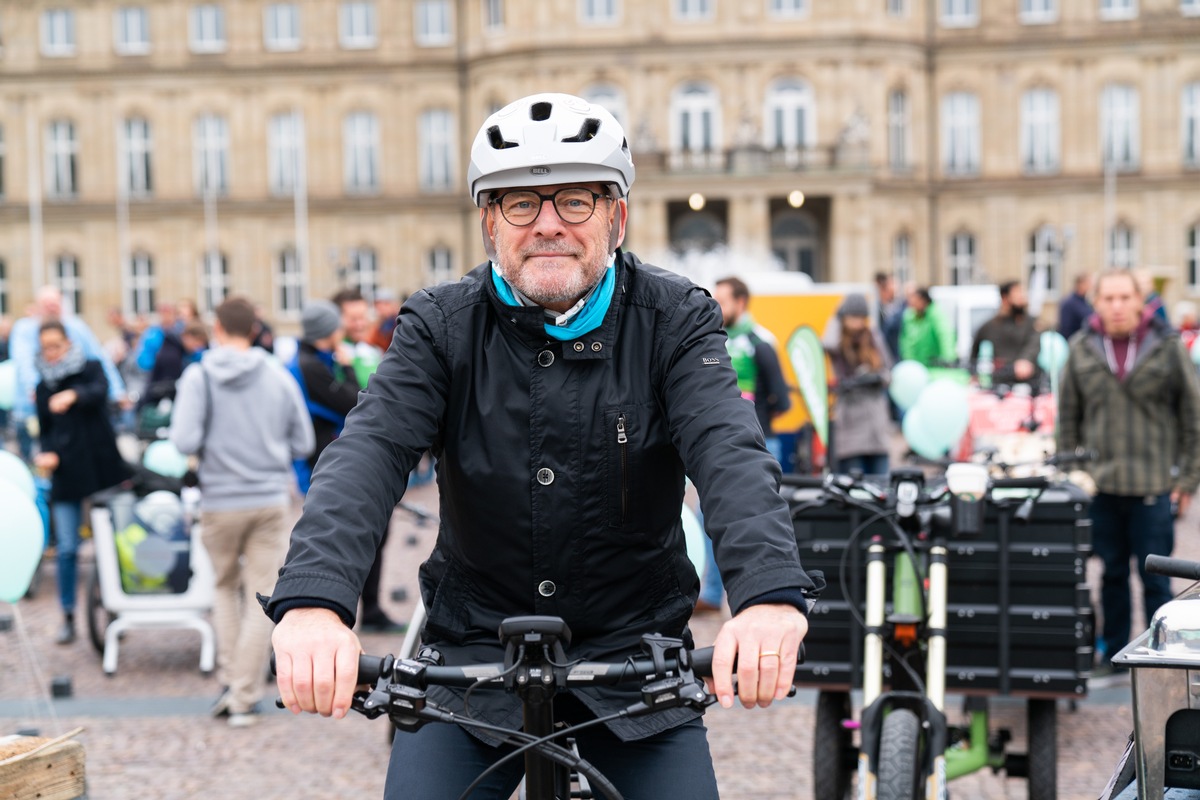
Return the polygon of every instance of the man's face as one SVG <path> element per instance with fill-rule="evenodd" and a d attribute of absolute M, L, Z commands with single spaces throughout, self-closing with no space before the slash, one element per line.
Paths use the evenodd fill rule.
<path fill-rule="evenodd" d="M 736 323 L 746 309 L 747 305 L 746 301 L 735 298 L 731 287 L 727 284 L 718 284 L 713 291 L 713 297 L 721 308 L 724 328 L 728 328 Z"/>
<path fill-rule="evenodd" d="M 70 349 L 70 343 L 60 331 L 54 330 L 47 330 L 39 333 L 39 340 L 42 358 L 49 363 L 58 363 Z"/>
<path fill-rule="evenodd" d="M 343 303 L 341 311 L 342 319 L 342 327 L 344 328 L 346 337 L 356 343 L 366 340 L 371 334 L 371 322 L 368 303 L 364 300 L 353 300 Z"/>
<path fill-rule="evenodd" d="M 488 233 L 493 240 L 501 273 L 508 282 L 525 296 L 542 306 L 557 311 L 566 311 L 600 280 L 608 262 L 610 233 L 614 224 L 619 226 L 618 242 L 623 238 L 627 209 L 624 201 L 609 199 L 611 190 L 599 183 L 578 185 L 600 194 L 593 215 L 584 222 L 576 224 L 565 222 L 550 201 L 544 202 L 534 222 L 522 227 L 512 225 L 501 214 L 498 204 L 492 203 L 482 210 Z M 528 188 L 542 195 L 549 195 L 565 187 L 559 184 Z M 503 196 L 506 191 L 499 191 L 495 196 Z"/>
<path fill-rule="evenodd" d="M 914 310 L 918 316 L 923 316 L 928 306 L 928 304 L 922 296 L 914 292 L 909 299 L 909 304 Z"/>
<path fill-rule="evenodd" d="M 879 284 L 879 297 L 881 302 L 886 305 L 890 304 L 894 301 L 896 292 L 896 287 L 894 278 L 888 277 L 883 283 Z"/>
<path fill-rule="evenodd" d="M 1007 300 L 1010 310 L 1016 314 L 1023 314 L 1027 311 L 1028 305 L 1028 297 L 1025 289 L 1023 285 L 1017 284 L 1010 289 Z"/>
<path fill-rule="evenodd" d="M 1094 307 L 1104 326 L 1105 331 L 1111 335 L 1127 335 L 1135 330 L 1140 321 L 1144 301 L 1133 279 L 1126 275 L 1112 275 L 1098 282 Z"/>

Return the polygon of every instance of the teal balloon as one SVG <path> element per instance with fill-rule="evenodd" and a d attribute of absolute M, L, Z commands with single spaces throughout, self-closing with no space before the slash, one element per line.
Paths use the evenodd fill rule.
<path fill-rule="evenodd" d="M 945 456 L 948 448 L 928 434 L 923 417 L 923 411 L 919 406 L 915 406 L 905 413 L 902 424 L 902 431 L 906 442 L 914 453 L 928 459 L 938 459 Z"/>
<path fill-rule="evenodd" d="M 29 499 L 36 501 L 37 492 L 32 473 L 24 461 L 10 451 L 0 449 L 0 483 L 6 483 L 16 487 Z"/>
<path fill-rule="evenodd" d="M 35 503 L 20 488 L 0 481 L 0 506 L 3 510 L 3 521 L 0 525 L 0 580 L 0 601 L 15 603 L 26 594 L 43 552 L 44 533 L 41 515 Z"/>
<path fill-rule="evenodd" d="M 938 379 L 924 388 L 913 409 L 919 412 L 919 419 L 929 440 L 937 444 L 944 450 L 954 449 L 968 429 L 970 419 L 968 389 L 954 381 L 946 379 Z"/>
<path fill-rule="evenodd" d="M 909 359 L 898 363 L 892 368 L 889 389 L 889 393 L 892 399 L 900 409 L 906 411 L 915 405 L 924 388 L 929 384 L 930 380 L 929 370 L 921 363 Z"/>
<path fill-rule="evenodd" d="M 159 440 L 152 443 L 147 447 L 143 457 L 143 464 L 152 471 L 163 476 L 175 478 L 182 478 L 188 469 L 187 458 L 177 450 L 171 442 L 166 440 Z"/>
<path fill-rule="evenodd" d="M 11 410 L 15 401 L 17 380 L 16 379 L 16 364 L 11 360 L 0 362 L 0 410 Z"/>
<path fill-rule="evenodd" d="M 1040 349 L 1038 359 L 1038 365 L 1045 371 L 1052 374 L 1060 372 L 1066 363 L 1069 347 L 1066 339 L 1056 331 L 1046 331 L 1041 334 L 1040 341 Z"/>

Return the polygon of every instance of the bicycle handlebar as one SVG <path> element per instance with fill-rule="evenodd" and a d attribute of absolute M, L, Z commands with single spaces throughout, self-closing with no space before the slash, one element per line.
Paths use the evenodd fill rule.
<path fill-rule="evenodd" d="M 1191 580 L 1200 580 L 1200 562 L 1157 555 L 1147 555 L 1145 563 L 1146 572 Z"/>
<path fill-rule="evenodd" d="M 1050 485 L 1050 481 L 1048 477 L 1044 476 L 1029 476 L 1025 477 L 1005 478 L 992 479 L 991 488 L 1007 489 L 1005 488 L 1022 489 L 1044 489 Z"/>

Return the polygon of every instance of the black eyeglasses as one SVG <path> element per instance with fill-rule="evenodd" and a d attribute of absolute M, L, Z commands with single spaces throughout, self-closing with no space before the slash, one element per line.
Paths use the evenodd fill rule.
<path fill-rule="evenodd" d="M 564 222 L 571 224 L 580 224 L 589 220 L 594 213 L 597 201 L 601 198 L 611 199 L 610 195 L 597 193 L 588 189 L 579 187 L 564 187 L 551 194 L 542 194 L 528 190 L 518 190 L 509 192 L 489 200 L 489 204 L 498 205 L 502 215 L 509 224 L 518 227 L 524 227 L 533 223 L 539 215 L 544 201 L 551 201 L 557 213 Z"/>

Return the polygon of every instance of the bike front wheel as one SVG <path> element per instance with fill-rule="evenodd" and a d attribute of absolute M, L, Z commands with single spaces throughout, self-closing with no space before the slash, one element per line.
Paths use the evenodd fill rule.
<path fill-rule="evenodd" d="M 877 779 L 876 800 L 912 800 L 924 794 L 918 790 L 920 742 L 921 725 L 916 713 L 906 709 L 894 709 L 884 719 L 880 740 Z"/>
<path fill-rule="evenodd" d="M 851 700 L 848 692 L 831 692 L 821 691 L 818 696 L 816 711 L 816 729 L 813 747 L 814 800 L 845 800 L 850 797 L 851 780 L 853 761 L 847 762 L 852 747 L 851 732 L 843 723 L 851 717 Z"/>

